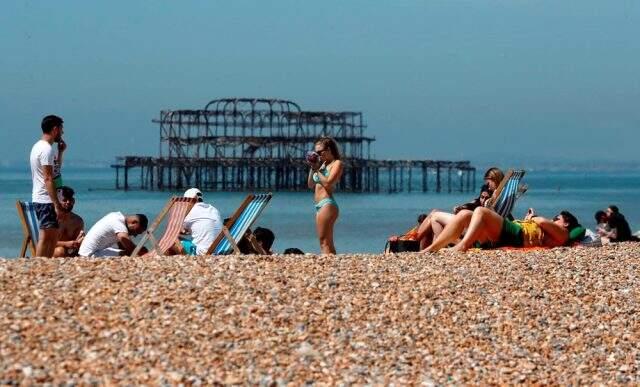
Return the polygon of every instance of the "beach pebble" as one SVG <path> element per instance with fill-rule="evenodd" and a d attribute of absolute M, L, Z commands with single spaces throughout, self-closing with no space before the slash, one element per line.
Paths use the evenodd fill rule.
<path fill-rule="evenodd" d="M 0 259 L 0 382 L 4 384 L 152 384 L 168 385 L 255 384 L 263 385 L 404 384 L 600 384 L 640 382 L 640 244 L 619 244 L 597 248 L 520 251 L 476 251 L 460 254 L 447 251 L 431 255 L 406 253 L 393 255 L 283 256 L 172 257 L 100 259 Z"/>

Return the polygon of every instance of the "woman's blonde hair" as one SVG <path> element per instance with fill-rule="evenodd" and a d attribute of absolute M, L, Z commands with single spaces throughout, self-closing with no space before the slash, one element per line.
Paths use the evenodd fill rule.
<path fill-rule="evenodd" d="M 315 143 L 315 144 L 319 144 L 323 146 L 325 149 L 329 149 L 333 156 L 335 160 L 340 160 L 341 156 L 337 142 L 332 138 L 330 137 L 320 137 Z"/>
<path fill-rule="evenodd" d="M 500 184 L 504 177 L 504 174 L 499 168 L 495 167 L 491 167 L 485 172 L 484 176 L 484 180 L 488 179 L 494 182 L 495 182 L 496 186 Z"/>

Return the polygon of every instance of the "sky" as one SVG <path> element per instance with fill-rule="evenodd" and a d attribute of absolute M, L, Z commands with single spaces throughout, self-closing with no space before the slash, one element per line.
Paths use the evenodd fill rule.
<path fill-rule="evenodd" d="M 112 162 L 117 155 L 158 155 L 158 126 L 150 121 L 163 109 L 201 108 L 212 99 L 228 97 L 269 97 L 293 100 L 305 110 L 362 111 L 368 124 L 367 133 L 377 139 L 373 147 L 376 158 L 470 160 L 475 163 L 594 162 L 637 162 L 640 137 L 640 4 L 637 0 L 577 1 L 494 0 L 451 1 L 244 1 L 16 1 L 4 1 L 0 23 L 0 163 L 26 163 L 31 146 L 41 136 L 40 121 L 45 114 L 58 114 L 65 119 L 65 139 L 69 146 L 64 163 L 81 164 Z"/>

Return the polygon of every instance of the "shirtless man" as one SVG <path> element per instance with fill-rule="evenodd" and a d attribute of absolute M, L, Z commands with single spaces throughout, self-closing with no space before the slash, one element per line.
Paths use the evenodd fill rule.
<path fill-rule="evenodd" d="M 58 240 L 53 257 L 73 257 L 78 255 L 78 250 L 84 238 L 84 223 L 83 219 L 72 211 L 75 203 L 74 194 L 74 190 L 69 187 L 63 186 L 57 190 L 59 200 L 61 205 L 61 209 L 66 215 L 63 221 L 59 222 L 59 230 Z"/>

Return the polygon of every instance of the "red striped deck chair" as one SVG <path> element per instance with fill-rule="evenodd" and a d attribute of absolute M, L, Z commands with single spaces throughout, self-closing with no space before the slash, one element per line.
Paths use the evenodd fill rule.
<path fill-rule="evenodd" d="M 32 258 L 36 253 L 36 247 L 39 237 L 39 226 L 36 213 L 32 203 L 28 202 L 17 201 L 16 206 L 18 214 L 22 227 L 24 238 L 21 246 L 20 257 L 26 257 L 26 253 L 28 248 L 30 249 Z"/>
<path fill-rule="evenodd" d="M 131 256 L 135 258 L 147 241 L 151 240 L 153 247 L 145 256 L 164 255 L 170 247 L 174 245 L 183 227 L 183 223 L 185 218 L 198 200 L 194 198 L 174 197 L 168 201 L 166 205 L 144 234 L 141 240 L 136 247 Z M 161 238 L 158 241 L 153 234 L 161 224 L 167 213 L 169 214 L 165 231 Z"/>

